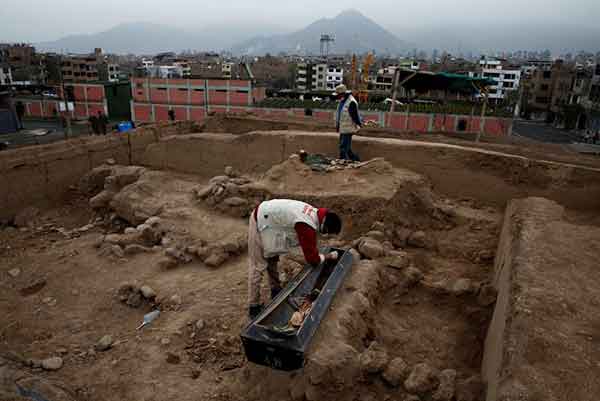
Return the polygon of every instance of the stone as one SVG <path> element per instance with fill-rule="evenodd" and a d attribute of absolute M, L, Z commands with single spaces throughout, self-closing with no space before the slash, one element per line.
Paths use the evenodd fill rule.
<path fill-rule="evenodd" d="M 371 230 L 376 231 L 385 232 L 385 225 L 383 222 L 379 221 L 376 222 L 371 225 Z"/>
<path fill-rule="evenodd" d="M 232 166 L 227 166 L 224 171 L 225 175 L 229 177 L 235 177 L 236 175 L 234 170 Z"/>
<path fill-rule="evenodd" d="M 194 190 L 195 195 L 197 199 L 203 200 L 209 197 L 212 193 L 214 189 L 214 185 L 208 185 L 201 188 L 198 188 Z"/>
<path fill-rule="evenodd" d="M 116 163 L 115 159 L 111 158 L 110 158 L 106 160 L 105 163 L 106 164 L 111 166 L 116 164 Z"/>
<path fill-rule="evenodd" d="M 247 201 L 247 200 L 242 198 L 236 197 L 231 197 L 224 200 L 224 204 L 227 206 L 232 207 L 239 207 L 246 206 L 248 202 Z"/>
<path fill-rule="evenodd" d="M 476 258 L 478 262 L 490 262 L 494 260 L 495 256 L 495 255 L 494 251 L 488 250 L 482 250 L 477 254 L 477 258 Z"/>
<path fill-rule="evenodd" d="M 389 384 L 395 387 L 399 386 L 408 376 L 410 372 L 409 366 L 407 364 L 402 358 L 394 358 L 385 369 L 382 375 L 383 379 Z"/>
<path fill-rule="evenodd" d="M 96 343 L 95 348 L 96 351 L 103 352 L 109 350 L 113 345 L 113 340 L 112 336 L 108 335 L 105 335 Z"/>
<path fill-rule="evenodd" d="M 405 228 L 397 228 L 394 233 L 394 235 L 392 238 L 392 242 L 396 248 L 402 248 L 406 247 L 408 239 L 410 236 L 411 232 L 409 229 Z"/>
<path fill-rule="evenodd" d="M 152 288 L 149 286 L 145 285 L 140 288 L 140 291 L 142 295 L 145 299 L 152 299 L 156 297 L 156 291 Z"/>
<path fill-rule="evenodd" d="M 130 295 L 133 293 L 138 291 L 137 287 L 134 284 L 126 282 L 128 283 L 122 283 L 119 287 L 117 291 L 117 295 L 120 301 L 122 302 L 126 302 Z"/>
<path fill-rule="evenodd" d="M 422 395 L 428 393 L 436 387 L 437 383 L 437 379 L 434 370 L 426 363 L 416 364 L 409 376 L 404 382 L 404 386 L 407 391 L 412 394 Z"/>
<path fill-rule="evenodd" d="M 47 282 L 45 278 L 38 278 L 33 280 L 27 284 L 25 286 L 21 287 L 19 291 L 22 296 L 27 296 L 35 294 L 42 290 L 46 285 Z"/>
<path fill-rule="evenodd" d="M 404 270 L 404 277 L 408 286 L 411 287 L 419 283 L 423 280 L 424 276 L 424 275 L 420 270 L 413 266 L 409 266 L 408 268 Z"/>
<path fill-rule="evenodd" d="M 169 300 L 170 304 L 173 305 L 178 306 L 182 304 L 183 302 L 182 298 L 180 295 L 176 294 L 172 296 L 171 296 Z"/>
<path fill-rule="evenodd" d="M 128 245 L 124 248 L 124 252 L 126 256 L 127 255 L 131 256 L 143 253 L 148 253 L 152 252 L 152 249 L 144 246 L 135 244 L 130 244 L 132 245 Z"/>
<path fill-rule="evenodd" d="M 354 248 L 351 248 L 349 251 L 350 254 L 352 255 L 354 263 L 356 263 L 361 260 L 361 256 L 359 251 Z"/>
<path fill-rule="evenodd" d="M 207 266 L 214 267 L 218 267 L 222 265 L 227 260 L 227 256 L 225 253 L 219 252 L 221 253 L 214 253 L 209 256 L 204 262 Z"/>
<path fill-rule="evenodd" d="M 432 397 L 434 401 L 449 401 L 453 400 L 455 394 L 455 390 L 457 373 L 454 369 L 448 369 L 441 372 L 438 377 L 439 381 L 438 389 L 434 393 Z"/>
<path fill-rule="evenodd" d="M 395 251 L 386 257 L 383 261 L 386 266 L 399 270 L 403 270 L 409 267 L 411 261 L 408 253 L 404 252 Z"/>
<path fill-rule="evenodd" d="M 209 184 L 213 185 L 216 184 L 223 184 L 229 181 L 229 177 L 225 175 L 221 176 L 216 176 L 212 178 L 209 182 Z"/>
<path fill-rule="evenodd" d="M 360 243 L 359 248 L 359 252 L 364 256 L 369 259 L 375 259 L 384 256 L 384 250 L 382 245 L 379 241 L 369 238 L 368 238 Z"/>
<path fill-rule="evenodd" d="M 50 357 L 52 358 L 48 358 L 41 361 L 41 367 L 45 370 L 51 371 L 55 371 L 61 369 L 63 365 L 63 359 L 60 357 Z"/>
<path fill-rule="evenodd" d="M 148 218 L 144 224 L 150 227 L 155 227 L 161 224 L 161 218 L 157 216 L 153 216 L 153 217 Z"/>
<path fill-rule="evenodd" d="M 407 244 L 413 247 L 418 248 L 427 248 L 428 246 L 428 241 L 426 233 L 422 231 L 417 231 L 412 233 L 408 239 Z"/>
<path fill-rule="evenodd" d="M 18 268 L 14 268 L 14 269 L 9 270 L 8 273 L 11 277 L 15 278 L 19 276 L 21 272 L 22 271 Z"/>
<path fill-rule="evenodd" d="M 128 235 L 133 234 L 137 234 L 138 232 L 137 228 L 131 227 L 129 227 L 124 230 L 124 234 Z"/>
<path fill-rule="evenodd" d="M 206 325 L 205 321 L 202 319 L 198 319 L 200 320 L 196 321 L 195 326 L 196 330 L 200 331 L 204 329 Z"/>
<path fill-rule="evenodd" d="M 479 401 L 483 399 L 484 390 L 485 388 L 480 376 L 473 376 L 471 377 L 457 382 L 455 392 L 456 401 Z"/>
<path fill-rule="evenodd" d="M 480 306 L 487 307 L 492 305 L 496 302 L 497 298 L 497 291 L 492 285 L 486 284 L 481 286 L 477 299 L 477 301 Z"/>
<path fill-rule="evenodd" d="M 164 339 L 161 339 L 161 345 L 166 346 L 170 345 L 171 342 L 170 339 L 166 338 L 162 338 Z"/>
<path fill-rule="evenodd" d="M 172 258 L 165 256 L 164 256 L 159 259 L 158 264 L 159 268 L 162 270 L 169 270 L 177 267 L 178 265 L 178 261 Z"/>
<path fill-rule="evenodd" d="M 170 364 L 179 364 L 181 361 L 181 357 L 175 353 L 169 352 L 167 354 L 166 362 Z"/>
<path fill-rule="evenodd" d="M 123 258 L 125 255 L 124 250 L 118 245 L 112 245 L 109 249 L 110 254 L 118 258 Z"/>
<path fill-rule="evenodd" d="M 450 292 L 455 295 L 460 296 L 468 293 L 472 291 L 473 286 L 472 281 L 468 279 L 463 278 L 455 281 L 451 287 Z"/>
<path fill-rule="evenodd" d="M 104 190 L 98 194 L 90 199 L 89 204 L 92 209 L 102 209 L 107 208 L 114 197 L 116 192 Z"/>
<path fill-rule="evenodd" d="M 238 254 L 239 252 L 239 247 L 238 243 L 234 242 L 226 242 L 228 243 L 224 243 L 222 246 L 223 251 L 230 254 Z"/>
<path fill-rule="evenodd" d="M 368 349 L 366 350 L 360 355 L 359 360 L 360 365 L 363 372 L 373 374 L 378 373 L 383 371 L 388 363 L 389 359 L 387 352 L 376 342 L 372 342 Z"/>
<path fill-rule="evenodd" d="M 210 249 L 207 247 L 198 247 L 196 253 L 197 256 L 202 260 L 206 259 L 209 255 L 210 253 Z"/>
<path fill-rule="evenodd" d="M 366 234 L 366 237 L 374 239 L 380 242 L 386 241 L 385 240 L 385 234 L 381 231 L 371 231 Z"/>

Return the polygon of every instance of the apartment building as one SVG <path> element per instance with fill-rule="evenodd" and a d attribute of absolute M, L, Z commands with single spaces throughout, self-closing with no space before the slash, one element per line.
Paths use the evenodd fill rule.
<path fill-rule="evenodd" d="M 343 79 L 344 69 L 336 65 L 329 65 L 327 69 L 326 79 L 325 80 L 326 90 L 334 90 L 336 86 L 337 86 L 343 83 Z"/>
<path fill-rule="evenodd" d="M 523 92 L 524 112 L 531 114 L 535 117 L 549 121 L 554 121 L 556 116 L 561 110 L 563 106 L 569 104 L 575 74 L 572 68 L 564 64 L 563 60 L 558 60 L 550 67 L 543 66 L 534 69 L 523 82 Z"/>
<path fill-rule="evenodd" d="M 0 62 L 0 85 L 9 85 L 13 83 L 12 73 L 11 68 L 9 64 L 1 64 Z"/>
<path fill-rule="evenodd" d="M 513 93 L 518 91 L 521 79 L 522 72 L 520 67 L 512 67 L 506 64 L 505 60 L 490 58 L 482 58 L 479 63 L 479 71 L 469 72 L 469 76 L 479 78 L 481 77 L 493 79 L 497 84 L 490 86 L 488 94 L 488 100 L 497 103 L 501 103 Z"/>

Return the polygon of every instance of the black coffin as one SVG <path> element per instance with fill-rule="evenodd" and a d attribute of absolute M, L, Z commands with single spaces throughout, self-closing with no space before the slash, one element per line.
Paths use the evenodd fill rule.
<path fill-rule="evenodd" d="M 308 264 L 253 321 L 246 327 L 241 336 L 247 358 L 250 362 L 271 367 L 278 370 L 290 371 L 302 368 L 305 360 L 305 354 L 318 327 L 333 300 L 335 294 L 350 270 L 353 263 L 352 255 L 348 252 L 340 249 L 329 249 L 324 252 L 338 251 L 340 255 L 337 262 L 326 261 L 315 268 Z M 276 332 L 270 328 L 274 325 L 281 326 L 286 324 L 296 310 L 290 299 L 310 294 L 315 289 L 320 291 L 303 323 L 294 334 L 286 336 Z"/>

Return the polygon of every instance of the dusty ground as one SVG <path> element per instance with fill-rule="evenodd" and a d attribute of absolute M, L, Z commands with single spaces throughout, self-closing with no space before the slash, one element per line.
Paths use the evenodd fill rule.
<path fill-rule="evenodd" d="M 193 176 L 143 170 L 133 175 L 130 169 L 110 185 L 117 185 L 111 206 L 91 208 L 88 200 L 102 189 L 93 187 L 90 194 L 75 191 L 61 209 L 47 210 L 26 220 L 25 227 L 0 229 L 0 308 L 3 318 L 0 325 L 0 364 L 22 374 L 40 377 L 63 386 L 75 400 L 145 400 L 266 399 L 258 384 L 244 380 L 262 370 L 246 363 L 238 336 L 246 323 L 246 257 L 244 251 L 229 253 L 216 267 L 207 266 L 206 252 L 217 252 L 210 248 L 245 237 L 246 219 L 218 212 L 200 202 L 195 194 L 207 185 Z M 388 288 L 376 296 L 374 313 L 369 318 L 369 334 L 355 345 L 362 353 L 370 341 L 378 340 L 392 357 L 402 356 L 410 366 L 425 361 L 437 369 L 456 369 L 459 381 L 478 374 L 485 330 L 491 314 L 490 305 L 478 305 L 477 290 L 490 279 L 502 211 L 475 207 L 472 202 L 438 199 L 430 193 L 425 181 L 412 173 L 395 171 L 382 163 L 379 167 L 351 173 L 342 170 L 333 179 L 340 187 L 322 198 L 325 203 L 341 194 L 352 197 L 352 186 L 367 202 L 371 195 L 383 209 L 378 216 L 389 217 L 387 226 L 372 227 L 362 220 L 337 243 L 350 247 L 353 240 L 373 228 L 382 230 L 380 240 L 391 250 L 406 250 L 415 268 L 425 275 L 418 286 Z M 154 214 L 161 218 L 162 239 L 136 254 L 116 252 L 108 234 L 117 234 L 117 241 L 129 240 L 123 233 L 128 226 L 135 226 Z M 257 183 L 273 193 L 294 193 L 296 171 L 276 169 L 257 179 Z M 367 378 L 356 386 L 355 396 L 388 399 L 405 393 L 384 383 L 381 379 Z M 117 294 L 122 283 L 150 286 L 158 295 L 134 308 L 121 302 Z M 159 318 L 141 331 L 135 331 L 145 314 L 158 306 L 163 310 Z M 56 356 L 63 358 L 63 366 L 55 372 L 40 368 L 37 361 Z M 375 179 L 380 174 L 383 191 L 363 191 L 359 180 Z M 166 250 L 173 247 L 191 257 L 164 265 Z M 94 348 L 104 335 L 111 335 L 114 345 L 104 352 Z M 461 278 L 469 279 L 469 291 L 458 293 L 451 288 Z M 425 238 L 410 245 L 404 235 L 423 230 Z M 393 192 L 394 185 L 411 192 Z M 419 188 L 404 185 L 407 178 Z M 400 194 L 410 202 L 397 203 Z M 318 200 L 320 193 L 307 194 Z M 392 268 L 388 274 L 402 274 Z M 395 208 L 384 208 L 388 201 Z M 127 224 L 124 215 L 134 224 Z"/>

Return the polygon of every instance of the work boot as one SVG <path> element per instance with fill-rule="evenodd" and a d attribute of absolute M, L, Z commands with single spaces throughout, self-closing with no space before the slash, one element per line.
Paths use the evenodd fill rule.
<path fill-rule="evenodd" d="M 280 287 L 274 287 L 272 288 L 271 289 L 271 298 L 272 300 L 276 298 L 279 293 L 281 292 L 282 288 Z"/>
<path fill-rule="evenodd" d="M 250 320 L 254 320 L 261 312 L 263 309 L 263 305 L 261 304 L 257 304 L 259 305 L 253 305 L 249 306 L 249 310 L 248 312 Z"/>

